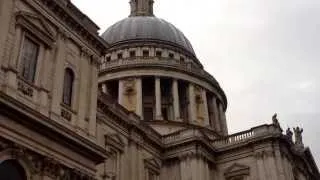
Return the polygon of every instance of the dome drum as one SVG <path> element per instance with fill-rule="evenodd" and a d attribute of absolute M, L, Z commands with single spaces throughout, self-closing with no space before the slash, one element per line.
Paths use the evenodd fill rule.
<path fill-rule="evenodd" d="M 165 134 L 171 132 L 170 129 L 175 128 L 182 128 L 187 124 L 206 127 L 216 132 L 221 135 L 227 135 L 227 128 L 225 118 L 225 109 L 226 105 L 220 93 L 216 94 L 216 92 L 209 90 L 202 86 L 190 81 L 172 76 L 168 74 L 167 76 L 149 75 L 124 76 L 120 78 L 115 78 L 113 77 L 109 80 L 104 81 L 100 84 L 103 92 L 109 95 L 121 105 L 130 111 L 134 112 L 144 121 L 153 124 L 156 122 L 155 129 L 160 133 Z M 167 124 L 172 121 L 171 125 Z"/>

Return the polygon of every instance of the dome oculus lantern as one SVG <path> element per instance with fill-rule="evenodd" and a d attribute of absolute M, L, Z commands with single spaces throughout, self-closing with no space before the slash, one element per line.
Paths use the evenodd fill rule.
<path fill-rule="evenodd" d="M 131 11 L 130 16 L 118 22 L 110 27 L 102 34 L 102 38 L 107 42 L 112 45 L 118 44 L 123 42 L 136 41 L 152 41 L 150 42 L 156 41 L 161 43 L 175 46 L 186 51 L 192 56 L 196 58 L 196 56 L 192 46 L 190 42 L 184 35 L 180 30 L 170 23 L 162 19 L 155 17 L 153 13 L 153 8 L 154 0 L 130 0 Z"/>

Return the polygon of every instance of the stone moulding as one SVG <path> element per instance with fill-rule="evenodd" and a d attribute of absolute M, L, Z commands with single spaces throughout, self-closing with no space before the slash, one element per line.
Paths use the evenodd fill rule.
<path fill-rule="evenodd" d="M 250 174 L 250 167 L 245 165 L 237 164 L 239 163 L 234 163 L 234 164 L 230 166 L 230 167 L 225 170 L 224 175 L 226 178 L 227 179 L 234 177 L 238 177 L 249 176 Z"/>
<path fill-rule="evenodd" d="M 24 28 L 24 29 L 30 33 L 31 33 L 40 40 L 47 46 L 51 48 L 52 48 L 55 41 L 55 35 L 47 23 L 39 16 L 28 12 L 20 11 L 16 13 L 16 25 L 19 25 Z M 34 23 L 34 22 L 38 22 L 39 23 Z"/>
<path fill-rule="evenodd" d="M 24 165 L 26 170 L 30 172 L 30 176 L 39 174 L 48 176 L 55 179 L 78 179 L 83 178 L 89 180 L 94 180 L 96 175 L 85 170 L 67 166 L 62 162 L 53 158 L 47 157 L 27 149 L 27 148 L 22 146 L 5 140 L 1 138 L 0 141 L 0 162 L 10 159 L 11 160 L 16 160 Z"/>
<path fill-rule="evenodd" d="M 40 3 L 46 6 L 51 12 L 52 13 L 68 26 L 73 31 L 77 33 L 79 37 L 81 37 L 86 40 L 87 43 L 92 47 L 98 51 L 101 56 L 106 50 L 109 45 L 99 36 L 97 32 L 100 28 L 90 20 L 87 16 L 82 13 L 69 1 L 65 1 L 39 0 L 40 1 L 36 3 Z"/>
<path fill-rule="evenodd" d="M 33 129 L 37 132 L 41 133 L 53 141 L 60 143 L 65 143 L 67 147 L 82 155 L 83 155 L 97 163 L 103 161 L 104 158 L 107 157 L 106 151 L 101 147 L 94 143 L 90 140 L 83 137 L 72 131 L 66 127 L 47 117 L 19 102 L 15 99 L 1 92 L 0 93 L 0 102 L 1 106 L 0 110 L 0 114 L 10 117 L 16 121 L 31 129 Z M 85 149 L 80 151 L 79 147 Z"/>

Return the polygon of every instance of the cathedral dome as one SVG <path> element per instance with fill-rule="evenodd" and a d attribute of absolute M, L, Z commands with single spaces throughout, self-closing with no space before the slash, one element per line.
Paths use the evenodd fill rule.
<path fill-rule="evenodd" d="M 195 56 L 195 54 L 191 44 L 189 41 L 180 30 L 170 23 L 162 19 L 152 16 L 133 16 L 124 19 L 120 21 L 113 25 L 109 28 L 102 34 L 102 38 L 107 41 L 111 45 L 123 42 L 144 40 L 142 41 L 158 41 L 180 47 L 186 50 L 190 53 Z"/>

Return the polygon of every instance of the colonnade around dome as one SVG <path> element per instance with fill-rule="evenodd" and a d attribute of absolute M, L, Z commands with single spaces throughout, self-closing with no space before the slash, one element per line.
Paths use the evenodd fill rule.
<path fill-rule="evenodd" d="M 178 122 L 182 125 L 190 124 L 209 128 L 215 131 L 221 135 L 227 135 L 227 128 L 225 112 L 226 106 L 224 99 L 224 95 L 215 79 L 210 75 L 198 64 L 191 58 L 182 53 L 176 52 L 172 50 L 153 47 L 142 46 L 142 47 L 119 49 L 106 54 L 100 65 L 99 82 L 101 90 L 112 97 L 117 102 L 128 110 L 137 114 L 143 121 L 151 123 L 170 122 Z"/>

